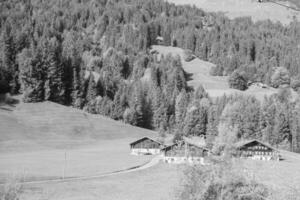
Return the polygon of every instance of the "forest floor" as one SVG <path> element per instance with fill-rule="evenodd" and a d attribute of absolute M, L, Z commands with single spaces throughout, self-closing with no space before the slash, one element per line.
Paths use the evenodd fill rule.
<path fill-rule="evenodd" d="M 268 2 L 258 3 L 257 0 L 165 0 L 172 3 L 174 3 L 177 5 L 194 5 L 206 11 L 211 12 L 222 12 L 231 19 L 239 17 L 245 17 L 250 16 L 254 21 L 265 20 L 269 19 L 275 22 L 279 21 L 284 24 L 288 24 L 292 21 L 294 17 L 300 20 L 300 12 L 291 8 L 298 7 L 292 3 L 297 2 L 299 4 L 298 0 L 280 1 L 274 0 L 274 2 L 278 2 L 278 4 L 272 2 Z"/>
<path fill-rule="evenodd" d="M 196 89 L 201 84 L 212 98 L 219 97 L 223 96 L 224 94 L 228 95 L 233 94 L 241 94 L 254 96 L 258 99 L 262 101 L 265 96 L 269 96 L 278 92 L 278 89 L 270 87 L 264 88 L 254 85 L 250 86 L 246 91 L 242 91 L 230 88 L 228 82 L 228 76 L 213 76 L 209 73 L 211 68 L 216 65 L 209 62 L 204 61 L 196 58 L 191 61 L 187 62 L 184 59 L 184 50 L 180 48 L 176 47 L 166 46 L 153 45 L 151 50 L 158 52 L 158 56 L 171 54 L 173 56 L 179 55 L 181 58 L 183 69 L 189 74 L 191 74 L 191 80 L 188 81 L 188 85 Z M 298 95 L 291 89 L 292 97 L 294 100 Z"/>

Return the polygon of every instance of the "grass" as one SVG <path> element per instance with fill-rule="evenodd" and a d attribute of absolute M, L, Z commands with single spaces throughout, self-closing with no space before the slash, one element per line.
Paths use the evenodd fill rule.
<path fill-rule="evenodd" d="M 58 199 L 63 200 L 77 200 L 81 199 L 90 200 L 95 200 L 99 199 L 104 200 L 161 200 L 167 199 L 170 200 L 174 199 L 174 192 L 177 187 L 181 173 L 177 166 L 162 164 L 160 164 L 152 168 L 127 174 L 123 174 L 115 176 L 101 178 L 97 180 L 79 181 L 70 183 L 48 184 L 37 186 L 25 186 L 24 191 L 21 197 L 23 200 L 39 199 L 46 196 L 46 199 L 50 200 L 54 200 Z"/>
<path fill-rule="evenodd" d="M 101 116 L 91 115 L 75 109 L 48 102 L 43 103 L 29 104 L 20 104 L 10 110 L 6 110 L 0 109 L 0 182 L 3 182 L 6 177 L 12 174 L 19 174 L 27 180 L 34 180 L 60 178 L 63 173 L 63 168 L 66 168 L 66 177 L 73 177 L 97 174 L 120 170 L 142 164 L 151 159 L 149 156 L 143 157 L 134 156 L 130 155 L 129 147 L 129 143 L 138 138 L 146 135 L 151 136 L 156 135 L 155 132 L 127 125 Z M 67 156 L 67 160 L 65 163 L 65 152 Z"/>
<path fill-rule="evenodd" d="M 287 9 L 286 7 L 282 6 L 269 2 L 259 3 L 255 0 L 238 0 L 240 1 L 233 0 L 221 0 L 223 1 L 217 0 L 166 0 L 169 2 L 174 3 L 179 5 L 186 4 L 194 5 L 206 11 L 211 12 L 223 12 L 230 18 L 243 17 L 250 16 L 254 21 L 265 20 L 269 19 L 275 22 L 279 21 L 284 24 L 288 24 L 292 21 L 294 15 L 299 21 L 300 17 L 299 13 L 291 9 Z M 293 3 L 299 6 L 299 0 L 288 0 Z"/>
<path fill-rule="evenodd" d="M 211 76 L 209 72 L 211 68 L 214 64 L 207 62 L 201 60 L 197 58 L 189 62 L 185 62 L 183 58 L 184 56 L 184 50 L 180 48 L 176 47 L 164 46 L 155 45 L 151 48 L 159 52 L 159 56 L 164 55 L 170 54 L 173 56 L 180 55 L 184 69 L 187 73 L 192 74 L 191 78 L 192 79 L 188 81 L 188 85 L 194 87 L 192 88 L 196 88 L 200 85 L 204 85 L 203 86 L 208 93 L 212 98 L 223 96 L 224 94 L 228 95 L 237 93 L 242 94 L 254 96 L 258 99 L 262 101 L 264 98 L 264 96 L 269 96 L 278 92 L 278 89 L 272 88 L 260 88 L 257 86 L 251 86 L 247 91 L 242 91 L 230 88 L 227 79 L 229 78 L 225 76 Z M 293 98 L 297 96 L 296 93 L 291 90 Z"/>
<path fill-rule="evenodd" d="M 161 163 L 162 164 L 147 169 L 126 174 L 122 174 L 105 177 L 95 180 L 78 181 L 65 183 L 34 185 L 23 186 L 23 190 L 21 198 L 25 200 L 34 199 L 41 199 L 43 198 L 51 200 L 59 199 L 64 200 L 77 200 L 82 199 L 95 200 L 99 199 L 106 200 L 155 200 L 159 200 L 164 199 L 173 200 L 177 194 L 177 190 L 181 187 L 183 172 L 182 170 L 184 166 L 176 165 L 169 165 Z M 260 161 L 246 160 L 238 161 L 236 166 L 250 178 L 266 185 L 272 192 L 274 196 L 273 200 L 282 199 L 295 200 L 299 200 L 300 172 L 299 168 L 300 162 L 300 157 L 296 154 L 287 152 L 283 152 L 284 161 L 279 162 L 275 161 Z M 244 168 L 248 169 L 246 171 L 242 170 Z"/>
<path fill-rule="evenodd" d="M 287 0 L 287 2 L 289 2 L 293 4 L 297 9 L 300 9 L 300 1 L 298 0 Z"/>
<path fill-rule="evenodd" d="M 299 154 L 288 152 L 282 151 L 281 153 L 284 159 L 284 160 L 279 162 L 277 161 L 263 162 L 259 161 L 247 160 L 244 161 L 243 165 L 247 170 L 249 175 L 260 182 L 268 186 L 272 190 L 273 190 L 276 195 L 280 196 L 280 195 L 288 193 L 292 195 L 297 195 L 298 199 L 300 199 L 300 168 L 299 170 L 300 162 L 300 158 Z"/>

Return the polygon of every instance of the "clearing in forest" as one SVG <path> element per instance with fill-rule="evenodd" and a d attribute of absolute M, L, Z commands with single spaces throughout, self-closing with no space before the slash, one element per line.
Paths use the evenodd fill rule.
<path fill-rule="evenodd" d="M 235 89 L 230 88 L 227 80 L 229 76 L 213 76 L 209 73 L 211 68 L 216 65 L 209 62 L 204 61 L 198 58 L 196 58 L 188 62 L 184 61 L 184 50 L 180 48 L 176 47 L 156 45 L 152 46 L 152 51 L 158 52 L 158 56 L 171 54 L 173 56 L 179 55 L 182 62 L 183 68 L 187 73 L 191 75 L 191 80 L 188 81 L 188 85 L 192 87 L 196 88 L 201 84 L 212 98 L 223 96 L 224 94 L 228 95 L 237 93 L 238 94 L 244 94 L 254 96 L 259 100 L 263 100 L 265 96 L 269 96 L 278 92 L 278 89 L 272 88 L 271 87 L 263 88 L 256 85 L 250 86 L 246 91 L 242 91 Z"/>
<path fill-rule="evenodd" d="M 258 3 L 257 0 L 165 0 L 171 3 L 175 3 L 177 5 L 194 5 L 199 8 L 203 9 L 204 11 L 211 12 L 222 12 L 231 19 L 239 17 L 245 17 L 250 16 L 254 21 L 265 20 L 269 19 L 274 22 L 278 21 L 284 24 L 288 24 L 292 21 L 294 17 L 300 20 L 300 12 L 291 8 L 297 7 L 290 2 L 282 1 L 269 1 L 261 3 Z M 273 2 L 279 2 L 277 4 Z"/>

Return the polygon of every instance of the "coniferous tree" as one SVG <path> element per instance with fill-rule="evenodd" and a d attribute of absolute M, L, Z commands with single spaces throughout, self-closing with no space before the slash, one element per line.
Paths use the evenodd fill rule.
<path fill-rule="evenodd" d="M 175 119 L 176 125 L 178 130 L 182 130 L 183 126 L 183 122 L 185 118 L 186 113 L 186 109 L 188 105 L 188 96 L 185 90 L 181 90 L 183 91 L 177 96 L 175 106 Z"/>
<path fill-rule="evenodd" d="M 60 56 L 61 54 L 60 44 L 58 42 L 56 38 L 52 38 L 49 42 L 46 43 L 45 48 L 46 48 L 44 53 L 46 57 L 45 60 L 45 68 L 47 69 L 46 73 L 45 88 L 45 100 L 47 100 L 63 104 L 65 103 L 65 87 L 64 83 L 63 76 L 64 71 Z"/>
<path fill-rule="evenodd" d="M 97 85 L 95 81 L 94 77 L 92 73 L 91 72 L 88 81 L 88 83 L 86 91 L 86 108 L 89 112 L 94 113 L 96 113 L 96 105 L 97 89 Z"/>
<path fill-rule="evenodd" d="M 232 73 L 229 79 L 229 84 L 230 88 L 232 88 L 240 90 L 246 90 L 248 88 L 247 83 L 248 82 L 245 76 L 246 75 L 244 75 L 239 72 L 236 71 Z"/>

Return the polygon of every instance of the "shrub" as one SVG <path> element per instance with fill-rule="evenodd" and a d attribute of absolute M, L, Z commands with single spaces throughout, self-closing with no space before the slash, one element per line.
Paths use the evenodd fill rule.
<path fill-rule="evenodd" d="M 300 87 L 300 77 L 299 76 L 297 77 L 292 79 L 291 82 L 291 86 L 295 91 L 299 91 Z"/>
<path fill-rule="evenodd" d="M 3 189 L 1 189 L 0 194 L 0 199 L 3 200 L 18 200 L 20 199 L 20 195 L 22 187 L 21 186 L 16 179 L 10 179 L 12 180 L 8 180 L 4 185 Z"/>
<path fill-rule="evenodd" d="M 189 62 L 195 59 L 195 55 L 192 54 L 194 53 L 190 50 L 185 50 L 184 53 L 183 57 L 186 62 Z"/>
<path fill-rule="evenodd" d="M 278 88 L 279 86 L 286 85 L 290 85 L 290 80 L 291 82 L 290 78 L 289 73 L 287 69 L 283 67 L 278 67 L 280 68 L 277 68 L 271 78 L 271 83 L 272 87 Z"/>
<path fill-rule="evenodd" d="M 229 80 L 229 84 L 230 88 L 232 88 L 244 91 L 245 90 L 249 87 L 247 85 L 248 81 L 246 77 L 245 77 L 244 73 L 236 71 L 235 71 L 230 75 Z"/>
<path fill-rule="evenodd" d="M 249 180 L 244 176 L 239 168 L 235 167 L 236 163 L 234 165 L 230 162 L 221 162 L 216 165 L 204 166 L 192 166 L 187 168 L 184 174 L 183 187 L 179 191 L 177 195 L 177 199 L 182 200 L 265 200 L 269 196 L 267 188 L 263 185 L 258 183 L 253 180 Z"/>

